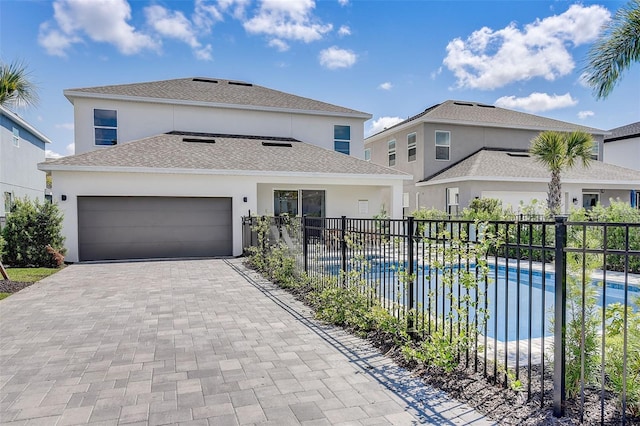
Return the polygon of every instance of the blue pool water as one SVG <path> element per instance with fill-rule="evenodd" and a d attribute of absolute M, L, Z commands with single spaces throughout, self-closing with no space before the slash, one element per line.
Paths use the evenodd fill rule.
<path fill-rule="evenodd" d="M 480 286 L 480 294 L 476 295 L 475 291 L 471 290 L 470 295 L 472 299 L 478 299 L 478 308 L 486 308 L 487 315 L 486 330 L 483 325 L 479 330 L 491 338 L 496 338 L 501 341 L 534 338 L 552 334 L 555 298 L 555 274 L 546 272 L 543 277 L 542 271 L 530 271 L 521 267 L 519 275 L 515 267 L 498 266 L 497 270 L 490 266 L 489 282 Z M 429 309 L 432 317 L 437 314 L 441 319 L 443 313 L 450 312 L 451 291 L 456 301 L 462 299 L 467 293 L 455 283 L 452 290 L 443 290 L 442 276 L 429 276 L 428 269 L 418 268 L 415 290 L 415 296 L 418 304 L 425 310 Z M 377 291 L 388 299 L 406 303 L 406 294 L 399 287 L 396 275 L 392 269 L 382 268 L 374 264 L 367 276 L 370 281 L 379 283 Z M 607 276 L 604 306 L 616 303 L 625 303 L 625 283 L 611 281 Z M 634 310 L 638 311 L 637 301 L 640 296 L 640 287 L 629 285 L 627 289 L 628 302 Z M 603 286 L 597 282 L 593 282 L 598 296 L 597 306 L 603 307 Z M 469 308 L 469 319 L 473 321 L 476 310 Z M 484 314 L 480 313 L 477 319 L 482 320 Z M 567 316 L 571 315 L 568 307 Z"/>

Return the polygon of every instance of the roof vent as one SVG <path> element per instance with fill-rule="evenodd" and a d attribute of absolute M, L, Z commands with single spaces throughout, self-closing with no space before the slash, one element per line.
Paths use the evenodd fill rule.
<path fill-rule="evenodd" d="M 513 157 L 523 157 L 527 158 L 531 156 L 527 153 L 526 153 L 508 152 L 507 155 Z"/>
<path fill-rule="evenodd" d="M 477 104 L 477 106 L 485 108 L 496 108 L 496 107 L 492 105 L 482 104 Z"/>
<path fill-rule="evenodd" d="M 292 147 L 292 145 L 291 143 L 273 142 L 264 142 L 263 140 L 262 145 L 262 146 L 271 147 Z"/>
<path fill-rule="evenodd" d="M 215 139 L 196 138 L 183 138 L 183 141 L 186 142 L 207 143 L 215 143 Z"/>
<path fill-rule="evenodd" d="M 215 83 L 218 83 L 218 81 L 214 79 L 208 78 L 193 78 L 192 81 L 197 82 Z"/>
<path fill-rule="evenodd" d="M 454 102 L 455 105 L 466 106 L 473 106 L 473 104 L 472 103 L 462 102 L 456 102 L 458 101 Z"/>
<path fill-rule="evenodd" d="M 244 86 L 248 87 L 252 87 L 253 85 L 254 84 L 244 82 L 234 81 L 229 81 L 228 84 L 231 85 Z"/>

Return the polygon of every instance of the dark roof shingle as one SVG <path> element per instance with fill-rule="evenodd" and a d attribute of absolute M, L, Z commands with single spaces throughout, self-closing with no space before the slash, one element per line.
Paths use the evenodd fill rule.
<path fill-rule="evenodd" d="M 488 149 L 482 149 L 439 173 L 422 182 L 437 183 L 444 180 L 468 178 L 489 180 L 496 179 L 511 179 L 515 180 L 522 179 L 549 179 L 549 172 L 547 168 L 525 152 Z M 640 172 L 633 170 L 597 161 L 592 161 L 589 167 L 585 168 L 579 162 L 574 168 L 564 171 L 561 175 L 563 181 L 572 181 L 599 182 L 608 181 L 612 183 L 634 181 L 640 183 Z"/>
<path fill-rule="evenodd" d="M 405 120 L 377 134 L 379 134 L 413 121 L 420 119 L 427 122 L 456 123 L 481 126 L 515 128 L 538 130 L 574 131 L 579 130 L 594 134 L 606 134 L 607 132 L 602 130 L 521 112 L 475 102 L 449 100 L 428 108 L 424 111 Z"/>
<path fill-rule="evenodd" d="M 636 137 L 640 137 L 640 121 L 626 125 L 609 130 L 612 134 L 604 138 L 604 142 L 609 142 L 619 140 L 632 138 Z"/>
<path fill-rule="evenodd" d="M 402 172 L 375 164 L 347 155 L 325 149 L 289 138 L 283 138 L 179 132 L 171 132 L 103 149 L 41 163 L 41 169 L 118 168 L 180 170 L 194 170 L 262 172 L 292 174 L 307 174 L 311 173 L 337 175 L 381 175 L 403 177 L 408 175 Z"/>
<path fill-rule="evenodd" d="M 70 89 L 64 91 L 65 96 L 71 99 L 77 96 L 101 95 L 107 97 L 155 101 L 176 102 L 191 102 L 207 104 L 242 106 L 247 107 L 307 111 L 319 113 L 329 113 L 339 115 L 349 115 L 364 118 L 370 118 L 371 114 L 271 89 L 250 83 L 220 79 L 200 78 L 196 77 L 149 82 Z"/>

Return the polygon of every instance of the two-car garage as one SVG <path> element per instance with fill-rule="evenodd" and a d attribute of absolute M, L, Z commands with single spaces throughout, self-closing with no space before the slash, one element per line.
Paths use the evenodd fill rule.
<path fill-rule="evenodd" d="M 77 200 L 78 218 L 78 248 L 80 261 L 101 260 L 202 257 L 227 256 L 232 255 L 233 248 L 232 233 L 232 199 L 225 197 L 153 197 L 135 196 L 131 197 L 111 196 L 79 196 Z"/>

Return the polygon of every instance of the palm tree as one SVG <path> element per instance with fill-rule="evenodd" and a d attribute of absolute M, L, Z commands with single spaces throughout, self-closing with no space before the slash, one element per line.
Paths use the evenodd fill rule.
<path fill-rule="evenodd" d="M 633 63 L 640 61 L 640 0 L 630 0 L 628 4 L 617 11 L 612 21 L 605 25 L 603 33 L 591 48 L 588 54 L 588 64 L 586 68 L 586 81 L 593 89 L 594 95 L 599 99 L 606 98 L 618 82 L 623 72 L 631 67 Z"/>
<path fill-rule="evenodd" d="M 35 84 L 29 78 L 29 73 L 24 62 L 15 61 L 9 64 L 5 63 L 0 63 L 0 105 L 13 104 L 17 106 L 25 106 L 34 105 L 38 102 L 38 97 Z"/>
<path fill-rule="evenodd" d="M 566 133 L 554 131 L 544 131 L 531 141 L 530 153 L 539 162 L 546 166 L 551 174 L 551 180 L 548 188 L 548 208 L 551 214 L 559 214 L 560 212 L 562 190 L 561 189 L 561 171 L 574 167 L 579 160 L 584 167 L 588 167 L 592 158 L 594 143 L 592 136 L 588 133 L 580 131 L 576 131 L 571 133 Z"/>

